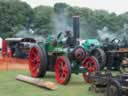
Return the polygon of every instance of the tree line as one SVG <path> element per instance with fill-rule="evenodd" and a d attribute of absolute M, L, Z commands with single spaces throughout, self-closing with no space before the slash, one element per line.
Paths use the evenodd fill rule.
<path fill-rule="evenodd" d="M 117 15 L 116 13 L 109 13 L 108 11 L 104 10 L 92 10 L 88 8 L 73 7 L 64 3 L 57 3 L 53 6 L 55 7 L 43 6 L 39 6 L 35 8 L 31 8 L 31 6 L 26 3 L 19 0 L 0 0 L 0 36 L 4 38 L 8 37 L 12 37 L 14 36 L 23 30 L 27 30 L 24 32 L 30 31 L 30 29 L 34 31 L 29 33 L 32 34 L 36 34 L 41 36 L 41 35 L 45 37 L 46 36 L 49 34 L 53 34 L 53 33 L 57 34 L 58 32 L 68 30 L 72 30 L 72 16 L 77 15 L 81 16 L 80 17 L 80 22 L 81 36 L 84 38 L 97 38 L 99 33 L 97 32 L 100 30 L 106 30 L 102 32 L 106 32 L 114 34 L 117 34 L 123 32 L 122 30 L 127 29 L 128 19 L 128 12 L 121 14 Z"/>

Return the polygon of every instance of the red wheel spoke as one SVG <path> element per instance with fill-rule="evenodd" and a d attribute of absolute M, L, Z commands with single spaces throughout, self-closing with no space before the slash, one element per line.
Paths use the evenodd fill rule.
<path fill-rule="evenodd" d="M 61 68 L 63 68 L 63 62 L 61 62 L 60 65 Z"/>
<path fill-rule="evenodd" d="M 38 64 L 34 65 L 34 67 L 32 69 L 33 73 L 35 71 L 40 67 L 39 64 Z"/>
<path fill-rule="evenodd" d="M 37 63 L 40 63 L 40 57 L 38 55 L 36 58 Z"/>
<path fill-rule="evenodd" d="M 66 69 L 63 70 L 64 73 L 68 73 L 68 70 Z"/>
<path fill-rule="evenodd" d="M 64 67 L 63 68 L 63 72 L 69 73 L 68 72 L 68 70 L 66 66 Z"/>
<path fill-rule="evenodd" d="M 31 55 L 34 57 L 38 54 L 34 51 L 32 51 Z"/>
<path fill-rule="evenodd" d="M 34 65 L 34 62 L 36 62 L 36 58 L 35 58 L 31 60 Z"/>

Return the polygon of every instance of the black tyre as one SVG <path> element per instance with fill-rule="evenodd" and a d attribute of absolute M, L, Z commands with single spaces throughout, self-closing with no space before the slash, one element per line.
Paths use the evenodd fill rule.
<path fill-rule="evenodd" d="M 104 51 L 105 50 L 100 49 L 102 48 L 97 48 L 93 50 L 92 49 L 91 55 L 95 57 L 96 57 L 96 58 L 98 61 L 100 65 L 100 68 L 101 70 L 104 69 L 106 62 L 106 55 Z"/>
<path fill-rule="evenodd" d="M 39 45 L 36 45 L 32 47 L 29 54 L 29 69 L 32 77 L 44 77 L 47 69 L 48 63 L 47 59 L 47 55 L 45 49 L 40 47 Z"/>
<path fill-rule="evenodd" d="M 105 95 L 108 96 L 122 96 L 122 91 L 120 83 L 116 80 L 113 80 L 107 83 L 109 83 L 107 86 L 106 92 Z"/>

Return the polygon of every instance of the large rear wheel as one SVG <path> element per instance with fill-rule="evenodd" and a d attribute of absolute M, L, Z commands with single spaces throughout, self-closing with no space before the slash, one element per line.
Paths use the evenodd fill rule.
<path fill-rule="evenodd" d="M 29 69 L 32 77 L 44 77 L 45 73 L 46 73 L 47 65 L 48 64 L 47 61 L 47 55 L 45 49 L 40 47 L 39 45 L 36 45 L 32 47 L 29 54 Z"/>
<path fill-rule="evenodd" d="M 102 48 L 97 48 L 93 50 L 92 49 L 91 55 L 95 57 L 98 61 L 100 65 L 100 68 L 101 70 L 104 69 L 106 62 L 106 55 L 104 51 L 105 50 L 100 49 Z"/>
<path fill-rule="evenodd" d="M 99 64 L 96 58 L 92 56 L 90 57 L 85 58 L 85 59 L 82 65 L 84 67 L 88 70 L 86 73 L 83 73 L 83 77 L 85 81 L 89 83 L 93 81 L 92 80 L 90 76 L 93 72 L 95 75 L 95 72 L 99 71 Z"/>
<path fill-rule="evenodd" d="M 71 77 L 71 66 L 69 60 L 64 56 L 60 56 L 56 59 L 55 68 L 55 75 L 57 82 L 64 85 L 68 83 Z"/>

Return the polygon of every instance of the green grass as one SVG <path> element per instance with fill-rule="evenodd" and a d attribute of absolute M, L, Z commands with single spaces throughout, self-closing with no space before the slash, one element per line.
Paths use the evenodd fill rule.
<path fill-rule="evenodd" d="M 19 74 L 29 75 L 29 72 L 25 71 L 0 71 L 0 96 L 97 96 L 93 93 L 88 91 L 88 87 L 91 85 L 86 84 L 83 79 L 81 75 L 72 75 L 71 82 L 70 80 L 69 84 L 64 86 L 62 85 L 57 84 L 55 78 L 54 77 L 53 73 L 48 73 L 44 79 L 45 80 L 51 81 L 55 83 L 56 83 L 58 87 L 55 91 L 51 91 L 46 89 L 41 88 L 25 83 L 18 81 L 15 80 L 15 77 Z"/>

